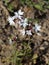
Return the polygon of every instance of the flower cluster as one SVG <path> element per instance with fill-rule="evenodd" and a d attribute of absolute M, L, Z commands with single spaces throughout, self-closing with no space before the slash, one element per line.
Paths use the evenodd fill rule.
<path fill-rule="evenodd" d="M 29 20 L 26 18 L 22 18 L 22 17 L 24 13 L 24 11 L 23 13 L 20 9 L 18 12 L 14 12 L 15 16 L 11 17 L 8 17 L 9 24 L 13 26 L 16 26 L 16 24 L 19 24 L 19 26 L 24 26 L 22 27 L 24 28 L 19 30 L 22 35 L 25 35 L 25 32 L 26 32 L 27 36 L 28 35 L 32 35 L 31 30 L 27 31 L 25 31 L 26 30 L 25 29 L 28 24 L 27 21 Z M 15 23 L 14 20 L 15 19 L 19 19 L 19 21 Z"/>
<path fill-rule="evenodd" d="M 21 28 L 22 25 L 23 29 L 18 29 L 20 30 L 19 31 L 24 37 L 25 34 L 30 35 L 32 35 L 32 33 L 31 29 L 27 30 L 26 29 L 25 30 L 26 26 L 30 26 L 31 24 L 28 23 L 28 19 L 23 16 L 24 12 L 23 12 L 22 13 L 21 9 L 17 11 L 19 12 L 14 12 L 15 15 L 12 17 L 9 16 L 8 18 L 9 24 L 16 27 L 17 29 L 18 27 L 17 26 L 19 25 L 19 28 Z M 37 34 L 39 35 L 41 35 L 37 32 L 40 31 L 41 26 L 37 24 L 36 23 L 34 29 Z M 16 21 L 14 21 L 15 19 Z M 18 19 L 19 20 L 17 20 L 17 19 Z"/>

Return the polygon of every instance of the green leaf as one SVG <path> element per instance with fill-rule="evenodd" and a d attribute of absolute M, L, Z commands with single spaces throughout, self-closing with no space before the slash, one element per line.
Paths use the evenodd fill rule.
<path fill-rule="evenodd" d="M 6 4 L 10 1 L 8 0 L 4 0 Z"/>
<path fill-rule="evenodd" d="M 49 5 L 45 8 L 48 8 L 49 10 Z"/>
<path fill-rule="evenodd" d="M 39 10 L 43 10 L 42 5 L 38 4 L 35 4 L 34 7 Z"/>
<path fill-rule="evenodd" d="M 13 12 L 13 5 L 11 4 L 9 4 L 8 9 L 10 12 Z"/>
<path fill-rule="evenodd" d="M 23 4 L 23 6 L 26 0 L 20 0 L 21 4 Z"/>
<path fill-rule="evenodd" d="M 38 55 L 36 54 L 34 54 L 32 59 L 34 59 L 38 58 Z"/>

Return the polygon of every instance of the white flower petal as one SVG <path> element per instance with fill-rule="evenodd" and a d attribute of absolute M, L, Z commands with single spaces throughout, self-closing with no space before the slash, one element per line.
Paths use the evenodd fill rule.
<path fill-rule="evenodd" d="M 26 22 L 27 24 L 28 20 L 27 17 L 26 19 L 25 17 L 24 22 Z"/>
<path fill-rule="evenodd" d="M 18 17 L 21 21 L 22 18 L 23 17 L 19 15 Z"/>
<path fill-rule="evenodd" d="M 14 27 L 15 24 L 12 18 L 13 17 L 8 17 L 8 20 L 11 26 L 12 24 Z"/>
<path fill-rule="evenodd" d="M 23 23 L 23 27 L 25 28 L 28 24 L 27 23 Z"/>
<path fill-rule="evenodd" d="M 26 33 L 28 35 L 32 35 L 31 30 L 27 30 Z"/>
<path fill-rule="evenodd" d="M 21 11 L 21 8 L 18 12 L 18 13 L 20 16 L 24 14 L 25 13 Z"/>
<path fill-rule="evenodd" d="M 17 12 L 14 12 L 15 16 L 18 17 L 19 16 Z"/>
<path fill-rule="evenodd" d="M 13 16 L 12 19 L 13 20 L 17 18 L 17 16 Z"/>

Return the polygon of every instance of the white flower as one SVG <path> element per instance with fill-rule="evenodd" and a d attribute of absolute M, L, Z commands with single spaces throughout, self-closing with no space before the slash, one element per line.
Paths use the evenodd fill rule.
<path fill-rule="evenodd" d="M 13 17 L 8 17 L 8 20 L 10 24 L 11 25 L 15 26 L 15 24 L 12 18 Z"/>
<path fill-rule="evenodd" d="M 21 11 L 21 8 L 18 12 L 14 12 L 14 13 L 17 19 L 18 17 L 21 21 L 22 15 L 25 13 Z"/>
<path fill-rule="evenodd" d="M 24 14 L 25 13 L 21 11 L 21 8 L 18 12 L 18 13 L 20 16 Z"/>
<path fill-rule="evenodd" d="M 25 18 L 23 26 L 24 28 L 28 25 L 27 20 L 28 22 L 27 18 Z"/>
<path fill-rule="evenodd" d="M 37 32 L 41 30 L 41 28 L 40 30 L 41 26 L 37 24 L 35 24 L 35 31 Z"/>
<path fill-rule="evenodd" d="M 37 34 L 37 35 L 41 36 L 41 35 L 38 31 L 42 30 L 40 28 L 42 27 L 36 23 L 35 26 L 34 28 L 33 26 L 33 28 Z"/>
<path fill-rule="evenodd" d="M 31 30 L 27 30 L 26 33 L 28 35 L 32 35 Z"/>
<path fill-rule="evenodd" d="M 18 14 L 20 13 L 14 12 L 14 13 L 17 19 L 18 17 L 21 21 L 22 16 L 20 15 Z"/>
<path fill-rule="evenodd" d="M 25 34 L 25 29 L 21 29 L 23 30 L 19 30 L 22 35 L 24 36 Z"/>
<path fill-rule="evenodd" d="M 26 17 L 23 21 L 22 19 L 21 22 L 24 28 L 28 25 L 27 21 L 28 21 Z"/>
<path fill-rule="evenodd" d="M 18 23 L 19 25 L 24 27 L 24 28 L 28 25 L 27 20 L 27 18 L 23 19 L 25 20 L 21 19 Z"/>

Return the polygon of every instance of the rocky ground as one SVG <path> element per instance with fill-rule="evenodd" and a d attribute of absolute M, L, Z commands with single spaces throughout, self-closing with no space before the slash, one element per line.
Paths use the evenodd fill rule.
<path fill-rule="evenodd" d="M 36 18 L 40 19 L 39 20 L 38 24 L 41 26 L 41 31 L 36 32 L 33 27 L 34 27 L 37 22 L 29 22 L 29 23 L 31 26 L 25 28 L 26 32 L 28 29 L 30 30 L 31 28 L 32 34 L 33 35 L 29 34 L 31 35 L 27 35 L 27 32 L 26 35 L 23 36 L 23 32 L 21 35 L 19 31 L 21 30 L 19 29 L 23 29 L 23 27 L 20 28 L 15 26 L 11 26 L 7 20 L 9 16 L 14 16 L 14 13 L 13 12 L 11 13 L 8 8 L 3 1 L 4 0 L 1 0 L 0 3 L 0 65 L 49 65 L 49 11 L 48 9 L 46 13 L 39 12 L 41 11 L 37 12 L 37 10 L 36 9 L 29 7 L 25 5 L 25 6 L 20 5 L 20 4 L 17 0 L 11 1 L 13 0 L 9 0 L 8 4 L 9 2 L 13 4 L 14 9 L 12 10 L 15 12 L 19 10 L 20 8 L 24 13 L 23 17 L 32 18 L 32 19 Z M 37 34 L 38 33 L 40 34 Z"/>

